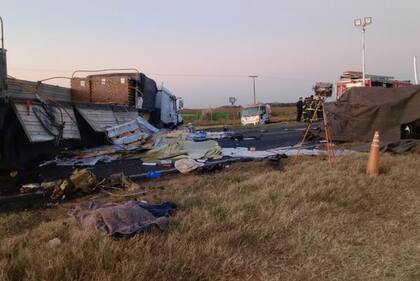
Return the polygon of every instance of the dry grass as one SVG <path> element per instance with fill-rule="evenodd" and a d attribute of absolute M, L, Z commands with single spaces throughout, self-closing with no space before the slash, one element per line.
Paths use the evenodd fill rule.
<path fill-rule="evenodd" d="M 197 126 L 215 126 L 219 125 L 228 126 L 240 126 L 240 108 L 217 108 L 215 109 L 183 109 L 182 112 L 185 122 L 190 122 Z M 296 120 L 296 107 L 292 106 L 272 106 L 271 109 L 272 116 L 270 121 L 276 123 L 281 122 L 288 122 Z"/>
<path fill-rule="evenodd" d="M 419 155 L 399 156 L 386 155 L 381 159 L 382 173 L 378 178 L 365 177 L 366 154 L 340 158 L 336 169 L 330 171 L 326 162 L 310 157 L 296 164 L 289 163 L 283 173 L 261 163 L 251 163 L 235 165 L 217 174 L 179 176 L 143 183 L 148 193 L 146 199 L 153 202 L 168 200 L 177 202 L 180 207 L 172 222 L 170 229 L 164 232 L 155 232 L 123 241 L 114 241 L 101 233 L 81 231 L 66 212 L 75 202 L 66 203 L 55 209 L 0 215 L 0 280 L 250 280 L 420 280 L 420 178 L 418 174 L 420 163 Z M 58 236 L 63 243 L 51 250 L 46 245 L 47 241 Z M 102 196 L 101 200 L 111 200 Z"/>

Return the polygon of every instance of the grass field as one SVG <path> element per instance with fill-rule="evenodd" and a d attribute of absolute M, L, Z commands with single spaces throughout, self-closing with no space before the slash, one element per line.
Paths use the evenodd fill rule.
<path fill-rule="evenodd" d="M 182 115 L 184 122 L 188 123 L 192 123 L 197 126 L 223 125 L 228 126 L 236 126 L 240 125 L 240 108 L 216 108 L 214 109 L 186 109 L 182 110 Z M 272 122 L 288 122 L 296 120 L 296 108 L 293 106 L 286 106 L 282 107 L 278 106 L 271 107 L 272 113 Z"/>
<path fill-rule="evenodd" d="M 381 175 L 375 179 L 365 176 L 366 154 L 339 158 L 336 169 L 330 170 L 327 161 L 316 158 L 306 158 L 298 163 L 288 160 L 285 171 L 281 172 L 263 163 L 248 163 L 233 165 L 219 173 L 198 175 L 194 174 L 172 176 L 157 181 L 141 182 L 148 195 L 138 198 L 155 202 L 170 200 L 179 204 L 179 210 L 173 218 L 170 228 L 164 232 L 154 232 L 123 241 L 115 241 L 100 233 L 82 231 L 67 214 L 68 210 L 78 203 L 90 200 L 92 196 L 62 204 L 56 209 L 28 211 L 0 215 L 0 280 L 232 280 L 420 280 L 420 178 L 418 174 L 420 167 L 420 158 L 418 154 L 403 156 L 384 155 L 381 160 Z M 52 249 L 47 247 L 47 241 L 57 236 L 63 243 Z M 99 201 L 116 201 L 115 197 L 96 195 Z"/>

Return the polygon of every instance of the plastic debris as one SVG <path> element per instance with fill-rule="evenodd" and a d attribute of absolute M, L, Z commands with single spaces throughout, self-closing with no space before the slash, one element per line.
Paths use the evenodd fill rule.
<path fill-rule="evenodd" d="M 147 174 L 146 178 L 151 179 L 157 179 L 161 177 L 161 174 L 159 172 L 155 171 L 149 171 Z"/>
<path fill-rule="evenodd" d="M 25 184 L 20 188 L 20 192 L 23 193 L 30 193 L 35 191 L 39 189 L 42 186 L 38 183 L 28 183 L 30 184 Z"/>

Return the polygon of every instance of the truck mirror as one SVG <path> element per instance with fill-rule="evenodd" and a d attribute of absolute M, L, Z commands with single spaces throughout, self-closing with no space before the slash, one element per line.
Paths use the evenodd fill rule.
<path fill-rule="evenodd" d="M 183 109 L 184 104 L 183 106 L 183 100 L 181 99 L 177 99 L 178 105 L 179 106 L 177 106 L 179 110 Z"/>

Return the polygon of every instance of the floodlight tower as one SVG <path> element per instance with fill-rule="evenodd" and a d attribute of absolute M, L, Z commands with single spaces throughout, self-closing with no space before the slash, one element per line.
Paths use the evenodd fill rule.
<path fill-rule="evenodd" d="M 359 18 L 354 20 L 354 26 L 358 28 L 361 28 L 362 32 L 362 63 L 363 81 L 363 87 L 365 87 L 365 81 L 366 77 L 365 70 L 365 38 L 366 28 L 367 26 L 372 24 L 372 17 L 365 17 L 362 19 L 363 18 Z"/>
<path fill-rule="evenodd" d="M 256 75 L 250 75 L 249 77 L 253 79 L 253 86 L 254 102 L 254 106 L 256 103 L 256 90 L 255 83 L 255 79 L 259 77 Z"/>

